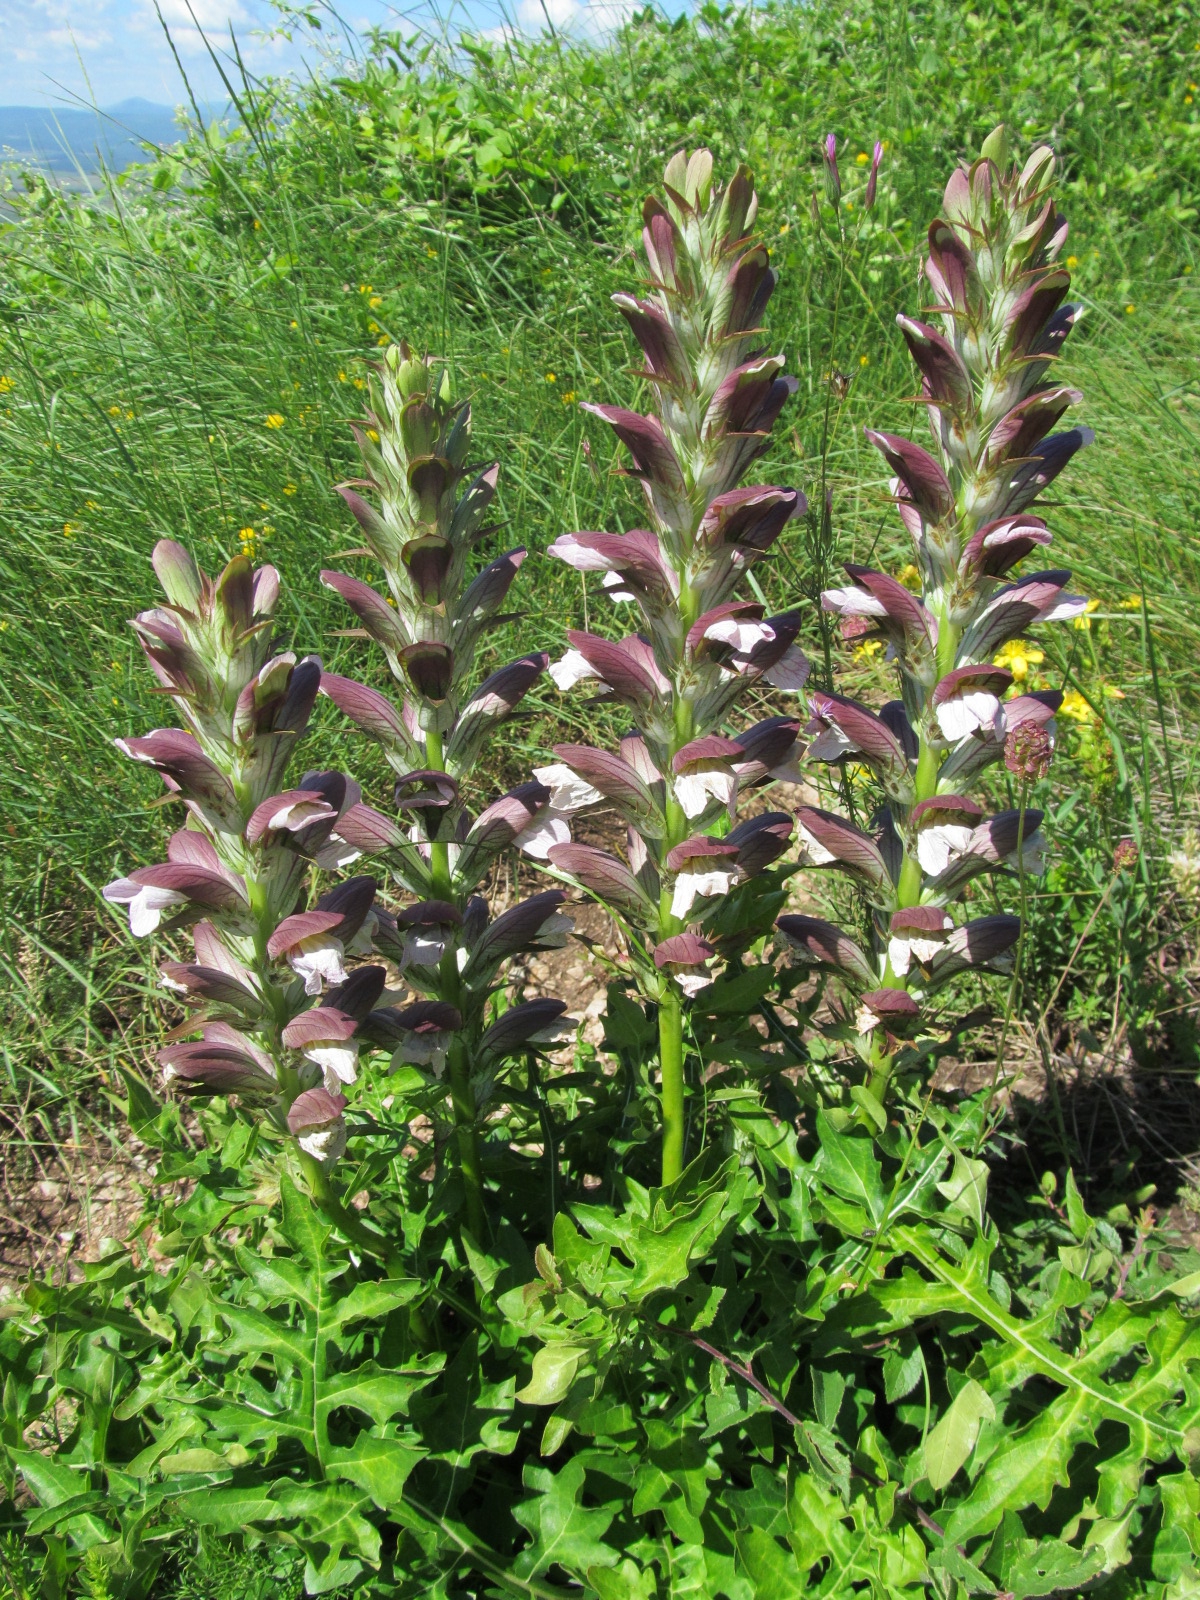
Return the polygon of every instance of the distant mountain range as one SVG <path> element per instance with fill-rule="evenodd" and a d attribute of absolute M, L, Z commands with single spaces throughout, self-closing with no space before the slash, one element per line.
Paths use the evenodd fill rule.
<path fill-rule="evenodd" d="M 0 106 L 0 161 L 15 160 L 63 173 L 75 170 L 96 171 L 102 162 L 118 172 L 132 163 L 148 159 L 141 145 L 145 140 L 157 145 L 171 144 L 182 136 L 172 108 L 134 97 L 100 110 L 58 107 Z"/>

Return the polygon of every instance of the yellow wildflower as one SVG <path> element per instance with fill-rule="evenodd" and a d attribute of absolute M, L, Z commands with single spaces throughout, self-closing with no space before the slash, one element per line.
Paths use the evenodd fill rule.
<path fill-rule="evenodd" d="M 1044 661 L 1044 653 L 1021 640 L 1007 642 L 993 659 L 996 666 L 1009 670 L 1018 683 L 1026 677 L 1031 667 L 1036 667 Z"/>
<path fill-rule="evenodd" d="M 859 359 L 859 364 L 861 368 L 866 368 L 870 363 L 870 358 L 864 354 Z"/>
<path fill-rule="evenodd" d="M 260 231 L 262 227 L 261 219 L 255 218 L 253 221 L 253 227 L 254 231 Z"/>
<path fill-rule="evenodd" d="M 283 494 L 286 496 L 294 496 L 297 492 L 297 485 L 289 482 L 283 486 Z"/>
<path fill-rule="evenodd" d="M 373 310 L 378 310 L 383 304 L 382 296 L 374 295 L 368 301 L 369 308 Z"/>
<path fill-rule="evenodd" d="M 290 323 L 290 329 L 298 329 L 298 321 L 294 319 Z"/>
<path fill-rule="evenodd" d="M 119 418 L 121 414 L 121 407 L 118 405 L 113 405 L 108 408 L 108 414 L 110 417 Z"/>
<path fill-rule="evenodd" d="M 437 252 L 431 245 L 427 244 L 426 247 L 426 257 L 435 258 L 436 260 Z"/>
<path fill-rule="evenodd" d="M 368 325 L 368 331 L 374 333 L 378 333 L 380 330 L 379 324 L 373 320 L 369 320 Z"/>
<path fill-rule="evenodd" d="M 1091 625 L 1090 616 L 1099 608 L 1100 602 L 1096 597 L 1087 601 L 1084 613 L 1075 619 L 1074 625 L 1077 630 L 1084 631 L 1090 631 Z"/>
<path fill-rule="evenodd" d="M 1071 689 L 1064 697 L 1060 709 L 1060 713 L 1081 724 L 1090 724 L 1096 720 L 1094 712 L 1088 702 L 1080 692 Z"/>
<path fill-rule="evenodd" d="M 367 435 L 374 443 L 378 443 L 380 437 L 378 431 L 373 428 L 369 427 L 365 430 Z"/>
<path fill-rule="evenodd" d="M 1190 106 L 1193 102 L 1193 96 L 1190 94 L 1186 94 L 1183 98 L 1183 103 Z"/>
<path fill-rule="evenodd" d="M 545 381 L 552 384 L 557 381 L 556 374 L 553 372 L 545 372 Z"/>
<path fill-rule="evenodd" d="M 920 592 L 920 572 L 916 565 L 910 563 L 903 568 L 898 575 L 898 581 L 913 592 Z"/>
<path fill-rule="evenodd" d="M 510 354 L 510 347 L 506 346 L 501 347 L 501 353 L 506 355 Z"/>
<path fill-rule="evenodd" d="M 14 381 L 9 375 L 0 375 L 0 393 L 9 393 L 15 386 Z"/>
<path fill-rule="evenodd" d="M 883 641 L 876 639 L 867 639 L 854 648 L 854 657 L 855 661 L 868 661 L 883 649 Z"/>
<path fill-rule="evenodd" d="M 133 420 L 135 415 L 133 410 L 127 409 L 124 414 L 126 420 Z"/>
<path fill-rule="evenodd" d="M 1072 255 L 1066 259 L 1066 266 L 1068 270 L 1073 271 L 1077 269 L 1079 264 L 1078 258 L 1076 256 Z"/>
<path fill-rule="evenodd" d="M 375 340 L 378 347 L 386 346 L 389 342 L 388 335 L 382 334 Z"/>
<path fill-rule="evenodd" d="M 63 524 L 63 535 L 70 539 L 79 530 L 78 525 L 69 521 Z"/>
<path fill-rule="evenodd" d="M 1142 606 L 1141 595 L 1133 595 L 1117 603 L 1119 609 L 1132 610 L 1140 610 Z"/>
<path fill-rule="evenodd" d="M 337 376 L 339 382 L 344 383 L 348 381 L 346 372 L 339 369 Z"/>
<path fill-rule="evenodd" d="M 353 386 L 357 389 L 363 389 L 365 386 L 365 380 L 360 377 L 356 377 L 353 381 Z"/>
<path fill-rule="evenodd" d="M 238 537 L 242 540 L 254 540 L 256 529 L 252 526 L 247 526 L 240 529 Z"/>
<path fill-rule="evenodd" d="M 89 499 L 84 502 L 86 510 L 92 511 L 96 511 L 100 509 L 99 503 L 93 500 Z"/>
<path fill-rule="evenodd" d="M 285 426 L 285 418 L 281 413 L 274 412 L 267 415 L 265 419 L 265 426 L 270 429 L 279 429 Z"/>
<path fill-rule="evenodd" d="M 575 402 L 577 393 L 573 390 L 567 390 L 562 394 L 561 398 L 563 405 L 569 405 Z"/>
<path fill-rule="evenodd" d="M 780 235 L 786 235 L 790 230 L 790 224 L 786 222 L 780 226 L 779 231 Z"/>
<path fill-rule="evenodd" d="M 860 152 L 855 156 L 856 164 L 860 166 L 867 165 L 870 160 L 870 156 L 865 152 Z"/>
<path fill-rule="evenodd" d="M 1132 303 L 1127 303 L 1124 309 L 1126 315 L 1133 315 L 1136 309 L 1135 305 Z"/>

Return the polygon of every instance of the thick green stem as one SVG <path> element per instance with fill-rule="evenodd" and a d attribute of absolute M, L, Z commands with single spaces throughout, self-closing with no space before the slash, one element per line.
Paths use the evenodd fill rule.
<path fill-rule="evenodd" d="M 662 1184 L 666 1186 L 677 1180 L 682 1173 L 684 1162 L 686 1119 L 686 1098 L 684 1072 L 683 1015 L 679 994 L 672 983 L 660 1000 L 658 1013 L 661 1079 L 661 1099 L 663 1134 L 662 1157 Z"/>
<path fill-rule="evenodd" d="M 476 1124 L 477 1106 L 471 1080 L 470 1056 L 462 1034 L 456 1036 L 448 1056 L 448 1075 L 461 1172 L 465 1191 L 468 1229 L 481 1245 L 486 1239 L 482 1163 Z M 435 841 L 430 844 L 430 864 L 434 896 L 453 904 L 453 892 L 448 843 Z M 439 965 L 441 998 L 449 1004 L 460 1006 L 461 988 L 455 952 L 449 951 Z M 430 770 L 444 770 L 444 750 L 441 735 L 432 730 L 426 734 L 426 755 Z"/>
<path fill-rule="evenodd" d="M 934 797 L 937 792 L 941 754 L 931 746 L 925 727 L 919 727 L 919 751 L 914 783 L 914 805 Z M 922 888 L 922 870 L 916 856 L 906 851 L 897 888 L 896 906 L 900 910 L 913 909 L 920 904 Z M 894 1063 L 894 1056 L 882 1046 L 877 1029 L 871 1045 L 869 1091 L 880 1104 L 884 1102 Z M 939 679 L 954 669 L 960 635 L 960 629 L 943 613 L 940 617 L 936 664 Z M 882 984 L 886 988 L 907 988 L 907 978 L 894 973 L 889 960 L 885 967 Z"/>

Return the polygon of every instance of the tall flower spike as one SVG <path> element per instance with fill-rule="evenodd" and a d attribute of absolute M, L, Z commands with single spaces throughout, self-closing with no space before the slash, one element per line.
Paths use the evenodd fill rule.
<path fill-rule="evenodd" d="M 168 1084 L 191 1095 L 238 1095 L 294 1144 L 295 1155 L 318 1201 L 331 1198 L 327 1171 L 347 1145 L 342 1088 L 356 1081 L 357 1029 L 373 1003 L 354 1004 L 353 994 L 379 996 L 383 967 L 346 969 L 346 959 L 370 947 L 375 880 L 362 875 L 323 895 L 304 911 L 313 865 L 342 864 L 359 853 L 339 830 L 362 808 L 357 787 L 338 772 L 306 772 L 285 783 L 317 696 L 322 663 L 276 649 L 271 621 L 280 586 L 276 572 L 238 557 L 214 580 L 201 573 L 183 546 L 163 540 L 152 556 L 168 604 L 139 614 L 132 623 L 152 668 L 186 726 L 116 741 L 129 757 L 154 767 L 188 814 L 187 823 L 169 839 L 166 863 L 134 870 L 103 890 L 110 903 L 127 906 L 134 935 L 191 925 L 195 961 L 165 963 L 162 984 L 191 1013 L 158 1057 Z"/>
<path fill-rule="evenodd" d="M 878 859 L 887 867 L 870 878 L 878 981 L 865 986 L 858 964 L 824 956 L 825 947 L 851 948 L 844 935 L 819 947 L 806 918 L 784 917 L 778 927 L 800 963 L 834 972 L 859 999 L 858 1043 L 875 1097 L 883 1100 L 900 1050 L 919 1024 L 895 995 L 920 1000 L 955 971 L 1007 963 L 1020 928 L 1015 918 L 993 917 L 956 926 L 943 908 L 958 900 L 972 877 L 1004 869 L 1038 871 L 1043 855 L 1039 812 L 1013 812 L 988 820 L 962 788 L 985 767 L 1003 759 L 1023 783 L 1047 770 L 1061 694 L 1045 692 L 1009 697 L 1012 675 L 990 659 L 1001 646 L 1036 623 L 1077 616 L 1086 602 L 1066 593 L 1069 573 L 1047 570 L 1012 579 L 1015 565 L 1051 541 L 1047 526 L 1030 508 L 1092 434 L 1084 427 L 1051 432 L 1080 394 L 1057 379 L 1057 359 L 1079 309 L 1065 303 L 1070 281 L 1058 258 L 1068 229 L 1053 200 L 1054 153 L 1039 146 L 1022 167 L 1010 166 L 1004 131 L 998 128 L 986 141 L 979 159 L 956 170 L 946 187 L 942 216 L 930 226 L 924 274 L 933 302 L 918 319 L 900 315 L 898 323 L 916 364 L 932 436 L 932 452 L 905 437 L 867 430 L 892 472 L 891 493 L 915 547 L 922 592 L 915 596 L 885 574 L 849 565 L 849 585 L 825 591 L 822 605 L 841 616 L 846 637 L 885 639 L 900 676 L 901 698 L 876 715 L 835 695 L 813 696 L 809 760 L 853 760 L 870 767 L 886 798 Z M 829 841 L 818 864 L 849 865 L 849 857 Z"/>
<path fill-rule="evenodd" d="M 386 866 L 399 888 L 417 903 L 379 921 L 377 943 L 436 1010 L 436 1045 L 414 1046 L 414 1029 L 403 1029 L 395 1060 L 427 1064 L 449 1093 L 466 1198 L 467 1224 L 477 1240 L 487 1236 L 480 1135 L 483 1101 L 497 1075 L 497 1056 L 528 1051 L 549 1038 L 540 1029 L 491 1028 L 490 1004 L 500 964 L 520 953 L 564 943 L 572 924 L 558 909 L 564 895 L 536 896 L 491 923 L 477 889 L 502 854 L 520 846 L 539 856 L 570 837 L 546 784 L 526 783 L 473 816 L 466 804 L 471 774 L 485 741 L 514 710 L 545 669 L 549 658 L 539 652 L 500 668 L 474 689 L 474 657 L 483 634 L 497 621 L 526 553 L 520 546 L 496 557 L 470 577 L 471 551 L 490 531 L 484 522 L 498 485 L 498 466 L 470 467 L 471 407 L 453 398 L 449 371 L 401 344 L 385 348 L 370 384 L 370 411 L 356 431 L 365 475 L 339 490 L 359 523 L 368 551 L 384 571 L 386 597 L 358 578 L 327 570 L 322 581 L 342 597 L 383 652 L 401 694 L 400 704 L 353 680 L 326 673 L 320 688 L 358 727 L 379 743 L 396 775 L 393 798 L 400 824 L 361 805 L 348 820 L 347 839 Z"/>
<path fill-rule="evenodd" d="M 718 917 L 729 923 L 741 886 L 763 871 L 783 848 L 791 824 L 778 814 L 744 837 L 725 837 L 740 789 L 786 770 L 801 725 L 779 718 L 732 738 L 722 730 L 752 689 L 801 689 L 809 666 L 795 644 L 797 618 L 765 615 L 764 606 L 735 596 L 749 569 L 766 558 L 790 520 L 805 514 L 804 496 L 792 488 L 741 485 L 796 382 L 783 374 L 784 358 L 764 347 L 761 320 L 776 282 L 766 249 L 752 236 L 758 202 L 748 170 L 740 167 L 725 188 L 714 185 L 708 150 L 674 156 L 665 172 L 664 198 L 645 201 L 643 242 L 649 273 L 642 295 L 613 296 L 641 349 L 654 405 L 648 416 L 606 404 L 589 406 L 626 448 L 644 496 L 649 527 L 621 535 L 584 531 L 560 535 L 549 551 L 582 572 L 601 572 L 610 597 L 636 605 L 643 630 L 617 642 L 589 633 L 569 633 L 570 649 L 550 670 L 563 691 L 583 681 L 625 703 L 638 725 L 616 756 L 584 746 L 558 747 L 556 767 L 539 770 L 563 810 L 579 811 L 602 802 L 615 808 L 628 828 L 628 861 L 591 846 L 563 843 L 548 847 L 551 867 L 601 900 L 625 929 L 633 975 L 645 999 L 658 1003 L 664 1183 L 679 1176 L 685 1155 L 684 999 L 693 999 L 719 976 L 718 947 L 703 936 Z M 746 919 L 725 953 L 753 942 Z"/>

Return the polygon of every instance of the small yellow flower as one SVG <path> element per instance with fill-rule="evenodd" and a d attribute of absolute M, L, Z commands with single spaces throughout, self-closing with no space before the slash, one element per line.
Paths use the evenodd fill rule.
<path fill-rule="evenodd" d="M 294 319 L 290 323 L 290 329 L 298 329 L 298 321 Z"/>
<path fill-rule="evenodd" d="M 262 526 L 260 537 L 265 539 L 271 536 L 275 530 L 274 525 L 265 522 Z"/>
<path fill-rule="evenodd" d="M 382 306 L 383 300 L 381 296 L 375 295 L 369 298 L 368 303 L 370 309 L 377 310 Z"/>
<path fill-rule="evenodd" d="M 380 437 L 378 432 L 375 428 L 368 427 L 366 430 L 366 434 L 374 443 L 378 443 Z"/>
<path fill-rule="evenodd" d="M 790 224 L 786 222 L 779 227 L 779 233 L 782 235 L 787 235 L 790 231 Z"/>
<path fill-rule="evenodd" d="M 567 390 L 562 394 L 561 398 L 563 405 L 569 405 L 574 403 L 576 399 L 576 392 L 573 390 Z"/>
<path fill-rule="evenodd" d="M 1091 625 L 1090 617 L 1099 607 L 1100 603 L 1099 599 L 1094 598 L 1087 601 L 1084 613 L 1075 619 L 1074 625 L 1077 630 L 1084 631 L 1090 631 Z"/>
<path fill-rule="evenodd" d="M 855 647 L 853 654 L 855 661 L 868 661 L 883 649 L 883 641 L 876 639 L 867 639 Z"/>
<path fill-rule="evenodd" d="M 1064 696 L 1060 709 L 1061 714 L 1081 724 L 1090 724 L 1096 721 L 1095 714 L 1085 698 L 1077 691 L 1071 690 Z"/>
<path fill-rule="evenodd" d="M 899 582 L 909 589 L 914 592 L 920 592 L 921 582 L 919 570 L 916 565 L 910 563 L 903 568 L 898 575 Z"/>
<path fill-rule="evenodd" d="M 860 357 L 859 364 L 861 368 L 866 368 L 870 363 L 870 358 L 865 354 Z"/>
<path fill-rule="evenodd" d="M 127 409 L 124 414 L 126 420 L 133 420 L 135 414 L 133 410 Z"/>
<path fill-rule="evenodd" d="M 283 486 L 282 492 L 286 496 L 294 496 L 297 492 L 297 485 L 289 482 Z"/>
<path fill-rule="evenodd" d="M 378 347 L 386 346 L 389 342 L 388 335 L 382 334 L 375 340 Z"/>
<path fill-rule="evenodd" d="M 1036 667 L 1044 661 L 1044 653 L 1021 640 L 1014 640 L 1006 644 L 993 659 L 996 666 L 1009 670 L 1017 682 L 1026 678 L 1031 667 Z"/>
<path fill-rule="evenodd" d="M 121 407 L 118 405 L 113 405 L 108 408 L 108 414 L 110 417 L 119 418 L 121 415 Z"/>
<path fill-rule="evenodd" d="M 207 441 L 211 444 L 215 441 L 215 435 L 209 434 L 207 437 Z"/>
<path fill-rule="evenodd" d="M 84 501 L 85 509 L 92 511 L 96 511 L 101 509 L 99 503 L 93 500 L 89 499 Z"/>
<path fill-rule="evenodd" d="M 117 696 L 112 696 L 112 703 L 115 708 L 120 704 L 119 700 Z"/>
<path fill-rule="evenodd" d="M 848 199 L 844 202 L 845 208 L 848 212 L 852 212 L 855 208 L 853 200 Z"/>
<path fill-rule="evenodd" d="M 501 353 L 506 355 L 510 354 L 510 347 L 506 346 L 501 347 Z"/>
<path fill-rule="evenodd" d="M 1124 309 L 1126 315 L 1133 315 L 1136 309 L 1135 305 L 1131 303 L 1126 304 Z"/>
<path fill-rule="evenodd" d="M 270 429 L 276 430 L 285 426 L 285 418 L 281 413 L 274 412 L 267 415 L 265 419 L 265 426 Z"/>
<path fill-rule="evenodd" d="M 262 225 L 261 220 L 256 217 L 253 221 L 253 227 L 254 231 L 261 231 Z"/>
<path fill-rule="evenodd" d="M 1118 603 L 1119 609 L 1132 610 L 1140 610 L 1142 606 L 1142 601 L 1140 595 L 1134 595 L 1126 598 Z"/>
<path fill-rule="evenodd" d="M 1073 271 L 1077 269 L 1079 264 L 1078 258 L 1076 256 L 1072 255 L 1066 259 L 1066 266 L 1068 270 Z"/>
<path fill-rule="evenodd" d="M 1183 98 L 1183 103 L 1190 106 L 1193 102 L 1193 96 L 1190 94 L 1186 94 Z"/>
<path fill-rule="evenodd" d="M 238 536 L 242 541 L 251 540 L 255 537 L 255 528 L 252 526 L 247 526 L 240 529 Z"/>
<path fill-rule="evenodd" d="M 369 320 L 368 325 L 368 331 L 372 333 L 378 333 L 380 330 L 379 324 L 373 320 Z"/>
<path fill-rule="evenodd" d="M 14 381 L 9 375 L 0 375 L 0 393 L 9 393 L 15 386 Z"/>
<path fill-rule="evenodd" d="M 355 377 L 353 381 L 353 386 L 357 389 L 362 390 L 365 386 L 365 380 L 360 377 Z"/>
<path fill-rule="evenodd" d="M 78 525 L 69 521 L 63 524 L 63 534 L 68 538 L 72 538 L 79 529 Z"/>
<path fill-rule="evenodd" d="M 339 369 L 337 376 L 339 382 L 344 383 L 348 381 L 346 372 Z"/>
<path fill-rule="evenodd" d="M 552 384 L 557 381 L 556 374 L 553 372 L 545 372 L 545 382 Z"/>
<path fill-rule="evenodd" d="M 865 152 L 860 152 L 855 156 L 856 164 L 860 166 L 868 164 L 870 160 L 870 156 Z"/>
<path fill-rule="evenodd" d="M 426 255 L 430 258 L 436 259 L 437 255 L 437 251 L 431 245 L 427 244 L 426 247 Z"/>

